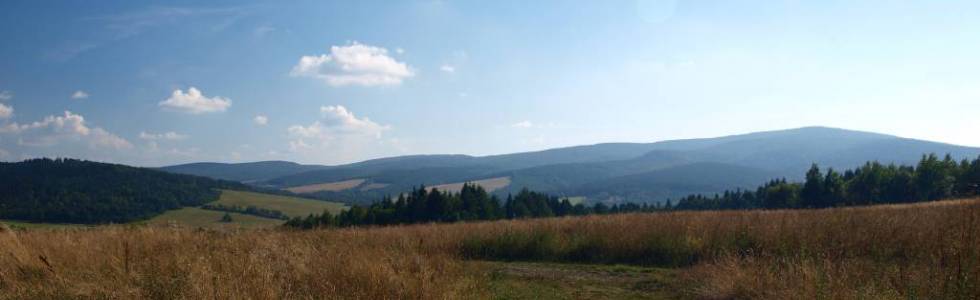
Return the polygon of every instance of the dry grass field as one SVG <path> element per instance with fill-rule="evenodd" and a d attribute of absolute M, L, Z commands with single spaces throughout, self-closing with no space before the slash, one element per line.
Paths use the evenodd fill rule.
<path fill-rule="evenodd" d="M 612 287 L 625 298 L 780 299 L 973 299 L 980 295 L 980 203 L 976 199 L 919 204 L 821 210 L 686 212 L 575 217 L 531 220 L 304 231 L 272 230 L 206 230 L 129 226 L 35 230 L 4 230 L 0 235 L 0 298 L 127 298 L 378 299 L 439 299 L 534 298 L 547 288 L 572 298 L 593 294 L 578 289 Z M 582 284 L 558 284 L 553 280 L 581 280 Z M 587 266 L 568 271 L 567 266 Z M 669 290 L 673 295 L 657 294 Z"/>
<path fill-rule="evenodd" d="M 365 182 L 365 179 L 351 179 L 349 180 L 341 181 L 307 185 L 285 188 L 289 191 L 295 193 L 313 193 L 323 191 L 340 191 L 354 188 Z"/>

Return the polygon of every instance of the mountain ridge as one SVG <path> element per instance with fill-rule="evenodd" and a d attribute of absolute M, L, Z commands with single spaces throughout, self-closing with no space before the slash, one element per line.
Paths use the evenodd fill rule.
<path fill-rule="evenodd" d="M 362 178 L 366 184 L 385 187 L 320 193 L 319 196 L 351 202 L 376 200 L 384 195 L 397 194 L 420 184 L 431 185 L 470 181 L 506 176 L 512 181 L 510 186 L 500 189 L 495 193 L 512 193 L 524 187 L 543 192 L 588 197 L 592 202 L 624 198 L 609 180 L 637 181 L 635 174 L 648 174 L 650 191 L 631 193 L 635 195 L 674 195 L 655 190 L 672 189 L 661 184 L 670 176 L 658 172 L 672 168 L 701 173 L 706 181 L 725 179 L 700 192 L 708 193 L 727 182 L 731 189 L 743 184 L 735 172 L 690 171 L 691 168 L 722 168 L 718 171 L 741 169 L 748 173 L 795 179 L 813 163 L 836 169 L 851 168 L 868 161 L 879 161 L 883 163 L 913 164 L 925 153 L 950 154 L 957 158 L 972 158 L 980 155 L 980 148 L 976 148 L 900 137 L 892 135 L 819 126 L 756 132 L 709 138 L 670 140 L 647 143 L 602 143 L 496 155 L 476 156 L 457 154 L 437 154 L 388 157 L 341 165 L 329 166 L 259 162 L 242 164 L 246 169 L 267 164 L 281 166 L 251 183 L 281 188 Z M 163 167 L 163 170 L 206 176 L 218 173 L 206 168 L 230 170 L 240 166 L 235 164 L 213 165 L 186 165 Z M 600 191 L 595 188 L 600 182 L 614 190 Z M 663 201 L 664 196 L 638 200 Z M 244 171 L 233 174 L 252 174 Z"/>

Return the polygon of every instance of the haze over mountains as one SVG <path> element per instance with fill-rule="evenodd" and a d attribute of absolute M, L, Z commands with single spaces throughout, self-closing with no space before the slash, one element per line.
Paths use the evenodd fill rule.
<path fill-rule="evenodd" d="M 980 153 L 980 149 L 874 133 L 823 127 L 806 127 L 794 129 L 761 132 L 713 138 L 662 141 L 651 143 L 611 143 L 552 149 L 541 151 L 486 156 L 448 155 L 419 155 L 384 158 L 337 166 L 303 165 L 289 162 L 275 161 L 234 164 L 212 163 L 197 163 L 163 167 L 165 171 L 205 176 L 279 188 L 302 187 L 318 196 L 349 202 L 371 202 L 385 195 L 397 195 L 421 184 L 451 189 L 459 185 L 448 185 L 473 180 L 502 196 L 525 188 L 570 197 L 582 197 L 590 202 L 654 202 L 695 193 L 713 193 L 736 188 L 751 188 L 771 178 L 782 177 L 797 179 L 813 163 L 837 169 L 853 168 L 873 159 L 883 163 L 914 164 L 924 153 L 951 154 L 955 159 L 976 158 Z"/>

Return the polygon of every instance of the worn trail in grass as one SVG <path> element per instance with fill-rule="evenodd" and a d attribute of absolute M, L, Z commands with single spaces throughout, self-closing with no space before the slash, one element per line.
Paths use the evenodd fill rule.
<path fill-rule="evenodd" d="M 493 299 L 685 299 L 677 274 L 678 270 L 618 265 L 602 265 L 508 262 L 470 262 L 480 269 L 485 270 L 489 277 L 489 289 Z"/>

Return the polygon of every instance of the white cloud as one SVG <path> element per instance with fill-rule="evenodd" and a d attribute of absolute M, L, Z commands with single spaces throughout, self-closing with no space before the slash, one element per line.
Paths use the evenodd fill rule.
<path fill-rule="evenodd" d="M 338 129 L 344 132 L 371 135 L 380 138 L 381 132 L 388 129 L 388 126 L 383 126 L 376 123 L 367 118 L 358 119 L 355 115 L 343 106 L 338 105 L 336 106 L 321 106 L 320 111 L 326 122 L 329 127 Z"/>
<path fill-rule="evenodd" d="M 140 139 L 149 140 L 180 140 L 185 139 L 189 136 L 177 133 L 172 131 L 163 133 L 158 133 L 156 134 L 143 131 L 139 135 Z"/>
<path fill-rule="evenodd" d="M 414 76 L 414 72 L 404 63 L 397 61 L 388 55 L 388 50 L 384 48 L 371 46 L 354 42 L 346 46 L 332 46 L 329 54 L 322 54 L 318 56 L 303 56 L 290 72 L 291 76 L 304 77 L 310 77 L 322 80 L 332 86 L 345 86 L 350 85 L 373 86 L 400 85 L 404 79 Z"/>
<path fill-rule="evenodd" d="M 288 134 L 292 139 L 289 143 L 290 150 L 296 152 L 318 148 L 323 149 L 332 147 L 351 148 L 367 143 L 380 141 L 384 131 L 388 130 L 391 126 L 381 125 L 365 117 L 360 119 L 343 106 L 321 106 L 320 110 L 322 118 L 307 126 L 299 125 L 294 125 L 287 128 Z"/>
<path fill-rule="evenodd" d="M 254 29 L 253 34 L 255 37 L 259 38 L 264 37 L 264 36 L 277 30 L 276 28 L 271 26 L 264 25 L 258 27 Z"/>
<path fill-rule="evenodd" d="M 8 100 L 13 99 L 13 93 L 9 91 L 5 90 L 1 91 L 0 92 L 0 101 L 4 101 Z"/>
<path fill-rule="evenodd" d="M 511 127 L 514 128 L 530 128 L 534 126 L 534 125 L 531 121 L 525 120 L 512 124 Z"/>
<path fill-rule="evenodd" d="M 80 90 L 76 91 L 69 97 L 72 99 L 84 99 L 89 98 L 89 94 L 87 92 Z"/>
<path fill-rule="evenodd" d="M 198 114 L 216 112 L 222 112 L 232 105 L 231 99 L 216 96 L 209 98 L 203 95 L 201 91 L 194 87 L 190 87 L 186 93 L 179 89 L 173 91 L 171 97 L 159 103 L 159 106 L 176 111 L 192 114 Z"/>
<path fill-rule="evenodd" d="M 264 115 L 256 115 L 253 119 L 254 123 L 258 125 L 262 125 L 263 126 L 268 124 L 268 117 Z"/>
<path fill-rule="evenodd" d="M 0 133 L 17 135 L 19 144 L 23 146 L 40 147 L 56 145 L 64 141 L 78 141 L 88 143 L 91 148 L 104 148 L 125 149 L 132 148 L 132 144 L 122 138 L 97 127 L 89 127 L 82 116 L 66 110 L 63 116 L 47 116 L 42 120 L 27 124 L 10 123 L 0 128 Z"/>
<path fill-rule="evenodd" d="M 10 106 L 0 103 L 0 119 L 5 119 L 9 118 L 13 115 L 14 109 Z"/>
<path fill-rule="evenodd" d="M 395 52 L 400 55 L 403 54 L 404 54 L 405 50 L 402 48 L 399 47 L 395 49 Z"/>
<path fill-rule="evenodd" d="M 442 71 L 448 73 L 454 73 L 456 69 L 454 66 L 447 64 L 445 64 L 440 67 L 441 72 Z"/>

